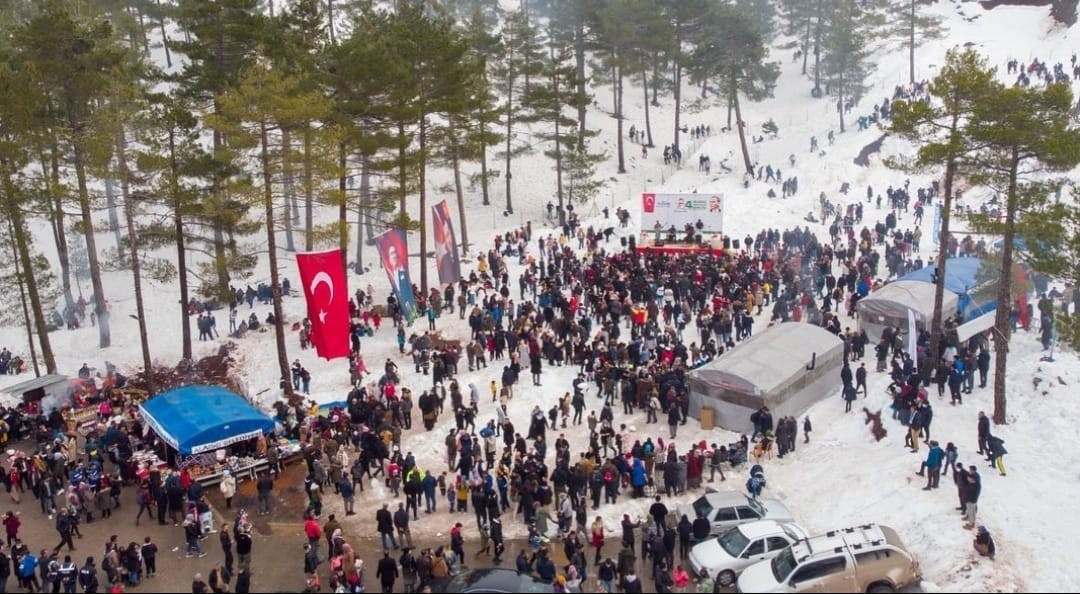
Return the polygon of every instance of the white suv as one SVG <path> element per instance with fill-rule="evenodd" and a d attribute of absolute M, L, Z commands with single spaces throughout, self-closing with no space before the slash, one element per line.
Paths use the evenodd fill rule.
<path fill-rule="evenodd" d="M 906 548 L 895 531 L 889 527 L 870 524 L 836 531 L 796 542 L 770 560 L 757 563 L 745 569 L 738 579 L 737 588 L 738 592 L 860 592 L 883 593 L 894 592 L 920 579 L 919 564 Z"/>
<path fill-rule="evenodd" d="M 807 532 L 797 524 L 789 522 L 784 523 L 771 520 L 761 520 L 740 525 L 729 529 L 718 536 L 703 541 L 692 548 L 689 554 L 689 561 L 694 575 L 699 575 L 703 569 L 721 585 L 726 588 L 734 584 L 739 573 L 747 567 L 757 562 L 773 558 L 795 542 L 808 538 Z"/>

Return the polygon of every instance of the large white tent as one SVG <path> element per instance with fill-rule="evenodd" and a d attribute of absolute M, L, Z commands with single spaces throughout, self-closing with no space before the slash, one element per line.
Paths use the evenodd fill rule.
<path fill-rule="evenodd" d="M 799 417 L 811 406 L 831 394 L 839 395 L 839 370 L 843 362 L 843 343 L 836 335 L 809 323 L 788 322 L 768 327 L 730 352 L 688 374 L 690 416 L 700 418 L 701 407 L 711 407 L 715 412 L 715 424 L 732 431 L 747 432 L 752 430 L 750 415 L 762 406 L 768 406 L 775 420 L 785 415 Z"/>
<path fill-rule="evenodd" d="M 867 334 L 872 343 L 876 343 L 880 338 L 885 328 L 892 326 L 907 331 L 909 321 L 908 314 L 909 310 L 914 311 L 917 328 L 929 327 L 933 314 L 935 284 L 926 282 L 901 280 L 887 284 L 859 301 L 856 308 L 858 313 L 859 325 Z M 957 312 L 958 295 L 946 289 L 943 300 L 943 317 L 949 317 Z"/>

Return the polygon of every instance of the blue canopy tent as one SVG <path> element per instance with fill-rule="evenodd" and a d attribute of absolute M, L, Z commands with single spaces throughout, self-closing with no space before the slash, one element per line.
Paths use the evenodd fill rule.
<path fill-rule="evenodd" d="M 169 445 L 183 455 L 191 455 L 215 450 L 274 431 L 274 420 L 250 404 L 242 397 L 222 387 L 216 386 L 188 386 L 160 394 L 140 405 L 140 414 L 150 427 Z"/>
<path fill-rule="evenodd" d="M 945 290 L 958 295 L 957 311 L 967 320 L 996 309 L 996 301 L 992 297 L 992 292 L 984 290 L 993 283 L 979 282 L 977 276 L 982 261 L 978 258 L 947 258 L 946 263 Z M 914 271 L 896 280 L 934 283 L 933 277 L 937 269 L 936 261 L 932 261 L 928 266 Z"/>

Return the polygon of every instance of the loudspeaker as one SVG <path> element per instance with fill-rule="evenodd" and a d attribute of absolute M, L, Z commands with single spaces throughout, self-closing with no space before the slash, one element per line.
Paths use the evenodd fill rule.
<path fill-rule="evenodd" d="M 724 250 L 731 249 L 731 242 L 730 238 L 726 237 L 724 237 L 723 242 Z"/>
<path fill-rule="evenodd" d="M 628 242 L 628 244 L 629 250 L 634 251 L 636 248 L 636 241 L 635 236 L 631 235 L 627 238 L 623 239 Z"/>
<path fill-rule="evenodd" d="M 740 241 L 739 239 L 736 239 L 732 240 L 732 245 L 733 249 L 738 250 L 740 249 Z"/>

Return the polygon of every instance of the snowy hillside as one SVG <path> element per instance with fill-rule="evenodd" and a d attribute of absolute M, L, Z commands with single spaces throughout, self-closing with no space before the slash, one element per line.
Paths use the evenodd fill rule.
<path fill-rule="evenodd" d="M 923 458 L 904 449 L 902 427 L 887 420 L 888 438 L 874 443 L 860 411 L 845 415 L 839 398 L 821 403 L 809 412 L 815 427 L 810 443 L 788 458 L 766 462 L 770 496 L 783 499 L 806 528 L 817 531 L 874 521 L 895 527 L 922 564 L 926 591 L 1071 591 L 1080 583 L 1080 566 L 1073 562 L 1077 547 L 1062 543 L 1080 530 L 1080 506 L 1074 497 L 1080 480 L 1066 453 L 1075 450 L 1073 405 L 1065 399 L 1080 386 L 1080 362 L 1074 353 L 1058 353 L 1056 363 L 1043 363 L 1036 334 L 1019 332 L 1010 345 L 1010 423 L 995 430 L 1008 444 L 1008 477 L 985 468 L 979 518 L 993 533 L 999 549 L 995 562 L 976 557 L 971 549 L 972 531 L 963 529 L 950 476 L 939 491 L 924 492 L 915 472 Z M 736 134 L 721 132 L 727 112 L 720 106 L 682 114 L 686 126 L 709 125 L 714 135 L 698 142 L 683 134 L 684 167 L 664 166 L 660 148 L 671 140 L 673 101 L 669 95 L 651 112 L 656 147 L 643 159 L 639 145 L 627 144 L 627 174 L 614 174 L 615 121 L 594 107 L 589 112 L 589 125 L 601 131 L 592 144 L 613 159 L 599 170 L 609 181 L 596 205 L 576 206 L 588 225 L 606 228 L 600 209 L 630 208 L 634 230 L 642 190 L 721 192 L 726 198 L 725 230 L 736 239 L 769 228 L 801 227 L 821 193 L 842 205 L 860 199 L 869 184 L 879 193 L 906 180 L 873 157 L 868 168 L 853 164 L 854 156 L 882 133 L 876 129 L 857 131 L 854 120 L 907 81 L 907 51 L 898 40 L 885 42 L 876 53 L 870 93 L 848 116 L 848 131 L 840 134 L 833 100 L 811 98 L 807 81 L 781 38 L 771 52 L 783 68 L 774 99 L 742 106 L 750 135 L 761 135 L 761 124 L 772 117 L 779 126 L 779 135 L 749 147 L 756 164 L 780 166 L 786 177 L 799 177 L 799 193 L 790 199 L 766 198 L 770 185 L 756 181 L 744 190 L 741 174 L 720 171 L 720 161 L 739 172 L 741 160 Z M 1008 58 L 1066 64 L 1080 45 L 1080 30 L 1057 26 L 1044 8 L 1002 6 L 986 12 L 975 3 L 939 2 L 930 9 L 945 18 L 947 35 L 922 46 L 916 55 L 920 80 L 932 77 L 947 48 L 971 44 L 1003 72 Z M 534 235 L 545 235 L 544 206 L 551 199 L 554 174 L 547 159 L 536 154 L 520 160 L 514 170 L 515 214 L 503 217 L 501 183 L 493 185 L 492 207 L 481 207 L 478 191 L 468 195 L 469 234 L 476 251 L 490 248 L 493 236 L 532 221 Z M 71 374 L 84 362 L 103 370 L 106 361 L 135 370 L 140 360 L 135 307 L 127 273 L 107 273 L 105 283 L 113 314 L 113 347 L 97 350 L 97 329 L 59 330 L 51 334 L 61 371 Z M 958 408 L 934 398 L 933 439 L 958 444 L 961 462 L 987 465 L 976 454 L 976 412 L 992 408 L 990 388 L 978 390 Z M 174 285 L 146 284 L 151 350 L 156 360 L 171 366 L 180 358 L 178 293 Z M 280 395 L 272 332 L 237 340 L 238 370 L 250 393 L 267 406 Z M 319 361 L 312 350 L 300 351 L 296 333 L 289 333 L 289 359 L 299 358 L 312 374 L 312 398 L 323 403 L 341 399 L 350 388 L 345 363 Z M 523 419 L 536 403 L 547 409 L 555 398 L 570 390 L 571 369 L 545 368 L 542 387 L 520 386 L 510 406 L 510 418 Z M 369 367 L 377 370 L 388 357 L 399 361 L 407 385 L 419 394 L 431 379 L 413 374 L 411 364 L 400 359 L 392 330 L 385 326 L 361 344 Z M 404 442 L 424 468 L 442 469 L 443 438 L 454 419 L 445 414 L 434 432 L 413 429 Z M 381 301 L 390 286 L 377 263 L 366 275 L 350 275 L 351 291 L 372 286 Z M 721 431 L 702 432 L 693 421 L 680 431 L 679 446 L 699 439 L 726 444 L 738 436 Z M 855 403 L 874 411 L 888 407 L 887 377 L 871 373 L 870 399 Z M 622 514 L 645 515 L 646 505 L 626 500 L 603 510 L 609 530 L 615 530 Z M 26 333 L 23 327 L 0 328 L 0 344 L 26 356 Z M 643 125 L 640 87 L 627 90 L 628 124 Z M 303 298 L 294 296 L 282 303 L 289 323 L 306 316 Z M 486 386 L 499 371 L 492 368 L 459 376 L 460 383 Z M 453 315 L 439 319 L 445 335 L 467 337 L 467 326 Z M 419 521 L 412 529 L 421 536 L 441 533 L 449 523 Z M 296 284 L 295 256 L 281 253 L 282 274 Z M 601 86 L 592 90 L 600 110 L 610 109 L 610 90 Z M 574 452 L 587 444 L 582 431 L 566 430 Z M 211 353 L 221 342 L 195 342 L 196 358 Z M 433 171 L 429 186 L 436 189 L 450 179 L 447 171 Z M 696 170 L 699 155 L 712 157 L 712 175 Z M 871 226 L 886 213 L 867 205 L 865 220 Z M 882 152 L 887 155 L 911 148 L 887 139 Z M 633 417 L 635 437 L 648 435 L 642 415 Z M 269 278 L 264 258 L 251 284 Z M 817 136 L 824 155 L 809 152 L 810 136 Z M 732 477 L 723 488 L 741 489 L 745 476 Z M 479 418 L 486 422 L 492 410 L 482 397 Z M 520 523 L 506 522 L 509 535 L 522 535 Z M 228 329 L 227 312 L 218 312 L 218 328 Z M 929 185 L 931 178 L 911 179 L 912 188 Z M 253 311 L 263 320 L 271 308 L 257 305 Z M 369 248 L 364 256 L 370 268 L 377 255 Z M 844 181 L 852 186 L 848 197 L 838 193 Z M 902 215 L 899 228 L 911 227 L 910 215 Z M 932 255 L 929 241 L 923 241 L 923 259 Z M 412 260 L 413 280 L 419 279 L 418 260 Z M 420 245 L 414 232 L 409 239 L 412 252 Z M 836 133 L 835 145 L 825 141 L 830 129 Z M 512 262 L 511 279 L 522 270 Z M 811 227 L 824 236 L 823 225 Z"/>

